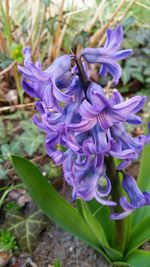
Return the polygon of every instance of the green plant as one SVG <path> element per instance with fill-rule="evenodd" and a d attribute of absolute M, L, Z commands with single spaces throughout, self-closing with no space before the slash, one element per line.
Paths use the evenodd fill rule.
<path fill-rule="evenodd" d="M 5 52 L 0 52 L 0 67 L 2 70 L 8 67 L 13 61 L 13 60 L 6 55 Z"/>
<path fill-rule="evenodd" d="M 36 246 L 40 233 L 46 228 L 48 221 L 41 211 L 38 210 L 28 216 L 23 216 L 18 213 L 11 212 L 13 211 L 8 211 L 7 214 L 7 220 L 6 225 L 9 232 L 13 234 L 16 238 L 21 249 L 27 251 L 31 253 Z"/>
<path fill-rule="evenodd" d="M 25 159 L 12 155 L 12 162 L 14 167 L 26 185 L 33 199 L 46 215 L 63 228 L 72 234 L 77 236 L 99 252 L 114 266 L 122 266 L 139 267 L 143 266 L 144 261 L 144 267 L 149 267 L 150 253 L 137 249 L 150 238 L 149 226 L 150 214 L 150 210 L 146 207 L 138 210 L 131 216 L 130 214 L 130 219 L 127 224 L 130 226 L 130 231 L 126 232 L 126 238 L 127 242 L 123 252 L 117 250 L 111 247 L 112 232 L 115 234 L 114 221 L 110 222 L 108 217 L 110 212 L 107 206 L 101 206 L 96 201 L 87 203 L 78 199 L 77 208 L 70 205 L 64 198 L 59 195 L 47 180 L 39 171 L 35 165 Z M 142 161 L 138 181 L 140 188 L 144 190 L 150 190 L 150 186 L 149 179 L 147 179 L 147 175 L 150 171 L 150 166 L 148 162 L 149 158 L 148 156 L 150 152 L 150 144 L 144 148 L 142 156 Z"/>
<path fill-rule="evenodd" d="M 17 243 L 15 238 L 10 232 L 5 230 L 1 230 L 0 233 L 0 250 L 2 250 L 12 252 L 17 250 L 18 248 Z"/>
<path fill-rule="evenodd" d="M 148 88 L 150 84 L 150 77 L 149 79 L 150 71 L 150 66 L 149 68 L 150 60 L 150 31 L 147 29 L 142 28 L 138 29 L 136 27 L 133 28 L 127 31 L 125 41 L 125 46 L 127 47 L 128 45 L 133 48 L 134 48 L 134 53 L 132 57 L 124 64 L 122 79 L 123 85 L 126 85 L 132 78 L 137 80 L 142 83 L 144 87 Z"/>
<path fill-rule="evenodd" d="M 55 267 L 62 267 L 62 265 L 60 260 L 55 260 L 52 266 Z"/>
<path fill-rule="evenodd" d="M 44 152 L 43 151 L 42 146 L 44 138 L 42 132 L 39 136 L 37 128 L 33 125 L 29 116 L 30 115 L 25 112 L 17 112 L 7 117 L 8 116 L 3 117 L 3 119 L 0 123 L 1 130 L 0 135 L 0 179 L 7 179 L 9 170 L 3 167 L 4 163 L 8 160 L 9 160 L 9 155 L 13 153 L 14 154 L 19 154 L 31 156 L 36 152 L 39 154 Z M 14 129 L 14 123 L 16 126 L 17 121 L 17 125 Z M 5 118 L 5 123 L 4 121 Z"/>

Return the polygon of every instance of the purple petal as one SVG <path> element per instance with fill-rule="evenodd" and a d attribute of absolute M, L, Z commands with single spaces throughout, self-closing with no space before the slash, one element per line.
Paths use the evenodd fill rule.
<path fill-rule="evenodd" d="M 43 72 L 49 75 L 50 78 L 52 76 L 56 81 L 59 77 L 59 83 L 63 77 L 60 77 L 67 72 L 69 71 L 71 64 L 71 59 L 69 55 L 63 55 L 59 57 L 54 60 L 54 62 Z"/>
<path fill-rule="evenodd" d="M 142 122 L 142 120 L 139 116 L 135 115 L 129 115 L 126 121 L 129 123 L 136 125 L 143 123 Z"/>
<path fill-rule="evenodd" d="M 62 91 L 58 89 L 54 82 L 53 83 L 53 93 L 56 98 L 60 101 L 63 102 L 67 102 L 72 100 L 72 96 L 71 98 L 70 96 L 65 94 L 66 93 L 60 92 Z"/>
<path fill-rule="evenodd" d="M 124 159 L 126 160 L 124 160 L 118 165 L 117 169 L 118 171 L 121 170 L 119 171 L 123 170 L 129 166 L 132 162 L 132 160 Z"/>
<path fill-rule="evenodd" d="M 79 111 L 80 115 L 84 118 L 87 119 L 91 119 L 98 115 L 99 111 L 96 111 L 90 103 L 86 100 L 84 100 L 80 106 Z"/>
<path fill-rule="evenodd" d="M 125 218 L 131 214 L 133 212 L 131 211 L 124 211 L 126 212 L 118 213 L 111 214 L 110 219 L 113 220 L 121 220 Z"/>
<path fill-rule="evenodd" d="M 115 51 L 119 49 L 123 41 L 123 30 L 121 25 L 118 25 L 114 31 L 114 32 L 110 29 L 108 29 L 107 36 L 107 38 L 105 46 L 104 46 L 109 53 L 113 53 Z"/>
<path fill-rule="evenodd" d="M 34 88 L 31 87 L 29 83 L 24 80 L 22 82 L 22 86 L 25 92 L 30 96 L 34 98 L 36 97 L 36 94 Z"/>
<path fill-rule="evenodd" d="M 80 132 L 86 132 L 91 129 L 96 125 L 97 121 L 96 117 L 95 119 L 94 117 L 93 120 L 88 120 L 90 121 L 84 120 L 77 124 L 71 123 L 66 126 L 73 131 Z"/>
<path fill-rule="evenodd" d="M 116 61 L 120 61 L 120 60 L 124 59 L 132 54 L 132 49 L 124 49 L 126 50 L 121 50 L 113 53 L 111 57 L 112 59 Z"/>
<path fill-rule="evenodd" d="M 133 113 L 138 112 L 143 106 L 146 100 L 146 97 L 139 96 L 135 96 L 128 100 L 119 104 L 114 105 L 114 107 L 110 109 L 111 115 L 116 121 L 126 120 L 130 114 L 131 115 Z"/>
<path fill-rule="evenodd" d="M 133 150 L 129 149 L 128 150 L 116 151 L 110 151 L 110 155 L 112 155 L 114 157 L 121 159 L 126 159 L 131 160 L 135 159 L 137 154 Z"/>
<path fill-rule="evenodd" d="M 131 199 L 131 204 L 136 208 L 143 206 L 145 203 L 145 198 L 144 196 L 138 187 L 134 178 L 133 177 L 126 174 L 125 173 L 123 180 L 122 185 L 124 189 L 127 193 L 128 194 L 130 199 Z"/>
<path fill-rule="evenodd" d="M 107 68 L 107 72 L 109 72 L 112 76 L 115 84 L 117 84 L 118 83 L 121 76 L 121 69 L 120 65 L 113 60 L 113 59 L 108 58 L 104 59 L 106 58 L 101 58 L 101 62 L 99 63 L 104 64 L 105 64 L 106 70 Z M 102 75 L 101 71 L 100 74 L 101 75 Z"/>

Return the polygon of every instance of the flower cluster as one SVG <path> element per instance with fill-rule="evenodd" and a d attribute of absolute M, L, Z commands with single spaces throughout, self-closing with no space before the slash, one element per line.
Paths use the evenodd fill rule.
<path fill-rule="evenodd" d="M 91 80 L 88 68 L 88 63 L 97 63 L 101 64 L 100 75 L 104 77 L 108 73 L 112 76 L 115 84 L 117 84 L 121 75 L 121 69 L 117 61 L 125 58 L 133 52 L 129 49 L 123 50 L 118 50 L 123 40 L 123 31 L 121 26 L 117 26 L 115 30 L 108 29 L 106 42 L 103 48 L 86 48 L 82 50 L 79 56 L 73 55 L 63 55 L 57 58 L 44 72 L 41 65 L 38 61 L 34 65 L 31 60 L 31 54 L 29 46 L 24 49 L 24 67 L 18 66 L 19 70 L 22 75 L 22 85 L 26 93 L 30 96 L 39 100 L 35 105 L 40 116 L 34 115 L 33 120 L 36 126 L 46 134 L 45 145 L 48 154 L 53 160 L 55 164 L 62 165 L 64 173 L 64 177 L 68 184 L 73 188 L 72 195 L 73 200 L 79 197 L 84 200 L 89 201 L 94 198 L 103 205 L 115 206 L 117 203 L 110 199 L 111 187 L 111 181 L 107 175 L 106 171 L 107 167 L 105 163 L 106 157 L 114 157 L 122 160 L 117 169 L 123 171 L 133 160 L 137 158 L 138 154 L 149 140 L 149 135 L 141 135 L 137 137 L 133 137 L 127 132 L 126 127 L 127 123 L 136 125 L 141 123 L 141 118 L 135 114 L 141 110 L 146 100 L 144 96 L 135 96 L 128 100 L 124 101 L 120 93 L 115 88 L 109 98 L 105 93 L 102 87 L 97 83 Z M 112 214 L 111 219 L 120 219 L 125 217 L 136 208 L 150 204 L 150 194 L 139 190 L 134 179 L 125 173 L 122 184 L 130 199 L 130 204 L 125 196 L 120 199 L 120 204 L 124 211 L 119 214 Z"/>

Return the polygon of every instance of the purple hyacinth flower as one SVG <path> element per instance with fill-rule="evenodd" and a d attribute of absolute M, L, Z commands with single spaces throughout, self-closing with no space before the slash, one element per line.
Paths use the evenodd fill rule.
<path fill-rule="evenodd" d="M 67 181 L 67 183 L 73 187 L 73 199 L 79 197 L 85 201 L 89 201 L 93 199 L 94 198 L 99 202 L 104 205 L 105 205 L 113 206 L 117 204 L 113 201 L 105 199 L 109 194 L 111 190 L 111 184 L 109 179 L 105 174 L 105 169 L 104 164 L 103 155 L 95 156 L 94 158 L 91 156 L 86 156 L 75 153 L 70 150 L 68 150 L 66 158 L 63 163 L 63 168 L 65 180 Z M 106 187 L 104 188 L 101 187 L 100 184 L 102 177 L 105 179 L 106 183 Z"/>
<path fill-rule="evenodd" d="M 103 131 L 107 131 L 109 128 L 118 123 L 128 121 L 128 118 L 133 115 L 140 110 L 143 106 L 146 100 L 146 97 L 138 96 L 133 97 L 130 99 L 120 103 L 116 104 L 111 100 L 106 97 L 97 87 L 94 83 L 91 83 L 89 87 L 87 92 L 88 100 L 85 99 L 82 103 L 79 109 L 79 112 L 83 120 L 81 121 L 80 125 L 69 125 L 69 126 L 72 130 L 79 131 L 86 131 L 91 129 L 98 123 Z M 84 125 L 85 123 L 86 127 L 84 129 Z"/>
<path fill-rule="evenodd" d="M 71 60 L 69 55 L 64 55 L 57 58 L 46 70 L 42 71 L 42 65 L 37 61 L 34 65 L 31 60 L 31 54 L 30 47 L 26 47 L 23 52 L 25 57 L 24 64 L 25 67 L 19 66 L 18 67 L 19 72 L 21 73 L 23 78 L 22 85 L 26 93 L 32 97 L 37 98 L 44 103 L 47 108 L 57 110 L 61 110 L 59 103 L 59 101 L 64 102 L 68 102 L 73 98 L 60 90 L 68 86 L 72 81 L 72 75 L 69 69 L 71 65 Z M 61 85 L 60 89 L 57 87 Z"/>
<path fill-rule="evenodd" d="M 62 145 L 66 151 L 69 148 L 73 150 L 74 151 L 78 151 L 80 150 L 80 146 L 77 141 L 76 138 L 73 133 L 69 130 L 67 126 L 70 122 L 74 123 L 74 119 L 77 123 L 78 117 L 78 107 L 79 109 L 80 102 L 74 102 L 66 106 L 63 112 L 64 113 L 55 112 L 51 112 L 42 105 L 42 102 L 36 102 L 36 107 L 40 115 L 40 118 L 36 115 L 33 116 L 33 121 L 36 126 L 42 131 L 46 133 L 45 145 L 48 155 L 52 158 L 56 165 L 57 164 L 61 164 L 64 158 L 65 154 L 62 150 L 61 152 L 61 149 Z"/>
<path fill-rule="evenodd" d="M 140 208 L 146 205 L 150 205 L 150 193 L 146 192 L 144 192 L 142 193 L 138 187 L 136 182 L 134 178 L 133 177 L 126 174 L 124 174 L 122 185 L 124 189 L 128 195 L 130 199 L 130 203 L 125 196 L 121 197 L 120 200 L 120 205 L 123 209 L 124 211 L 121 213 L 115 213 L 111 215 L 111 219 L 114 220 L 118 220 L 122 219 L 126 217 L 134 211 L 135 209 Z"/>
<path fill-rule="evenodd" d="M 123 41 L 123 30 L 122 28 L 119 24 L 113 32 L 112 29 L 108 29 L 107 34 L 106 42 L 103 48 L 86 48 L 82 50 L 80 55 L 88 62 L 91 63 L 99 63 L 102 65 L 100 71 L 100 75 L 105 76 L 106 76 L 108 72 L 112 75 L 115 84 L 117 84 L 121 76 L 121 68 L 117 61 L 119 61 L 131 55 L 132 51 L 131 49 L 118 50 L 120 47 Z"/>

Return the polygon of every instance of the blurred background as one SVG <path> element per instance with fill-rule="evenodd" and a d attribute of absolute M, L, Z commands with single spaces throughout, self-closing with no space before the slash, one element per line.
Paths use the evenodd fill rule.
<path fill-rule="evenodd" d="M 47 260 L 53 265 L 48 265 L 33 263 L 30 257 L 35 249 L 38 251 L 35 258 L 41 249 L 37 250 L 37 237 L 44 237 L 41 233 L 47 226 L 47 221 L 39 211 L 37 211 L 32 202 L 24 187 L 14 172 L 9 159 L 11 153 L 18 154 L 27 158 L 38 164 L 41 170 L 52 182 L 56 188 L 60 189 L 63 194 L 65 190 L 65 185 L 63 184 L 61 168 L 56 168 L 46 155 L 44 148 L 44 135 L 38 131 L 32 122 L 32 116 L 35 112 L 33 100 L 23 92 L 21 85 L 21 80 L 17 68 L 18 63 L 23 65 L 23 56 L 22 51 L 24 47 L 29 46 L 31 47 L 33 61 L 40 60 L 45 68 L 49 66 L 55 58 L 62 54 L 69 53 L 71 48 L 77 54 L 83 47 L 101 47 L 105 42 L 106 32 L 109 27 L 113 28 L 118 24 L 122 24 L 124 31 L 124 37 L 123 48 L 133 48 L 133 55 L 129 59 L 121 62 L 122 68 L 122 77 L 119 83 L 118 88 L 122 94 L 126 97 L 137 94 L 147 95 L 149 100 L 150 95 L 150 0 L 58 0 L 0 0 L 0 211 L 1 209 L 0 222 L 3 230 L 0 230 L 0 266 L 41 266 L 53 266 L 57 267 L 62 266 L 75 266 L 73 265 L 61 265 L 58 255 L 51 254 L 52 260 Z M 30 215 L 35 213 L 35 225 L 32 219 L 33 228 L 37 230 L 32 235 L 30 230 L 22 232 L 19 229 L 27 229 L 27 226 L 31 225 Z M 112 85 L 110 78 L 106 79 L 99 79 L 100 84 L 105 87 Z M 146 106 L 141 115 L 145 118 L 149 117 L 149 101 Z M 130 129 L 135 135 L 140 133 L 144 130 L 139 127 L 135 129 Z M 21 251 L 28 253 L 27 256 L 23 256 L 24 262 L 20 260 Z M 35 227 L 37 213 L 40 227 Z M 135 164 L 135 176 L 138 170 L 138 161 Z M 92 265 L 78 265 L 82 267 Z M 26 261 L 29 265 L 23 265 Z M 98 78 L 93 76 L 93 80 Z M 6 222 L 10 222 L 8 226 Z"/>

